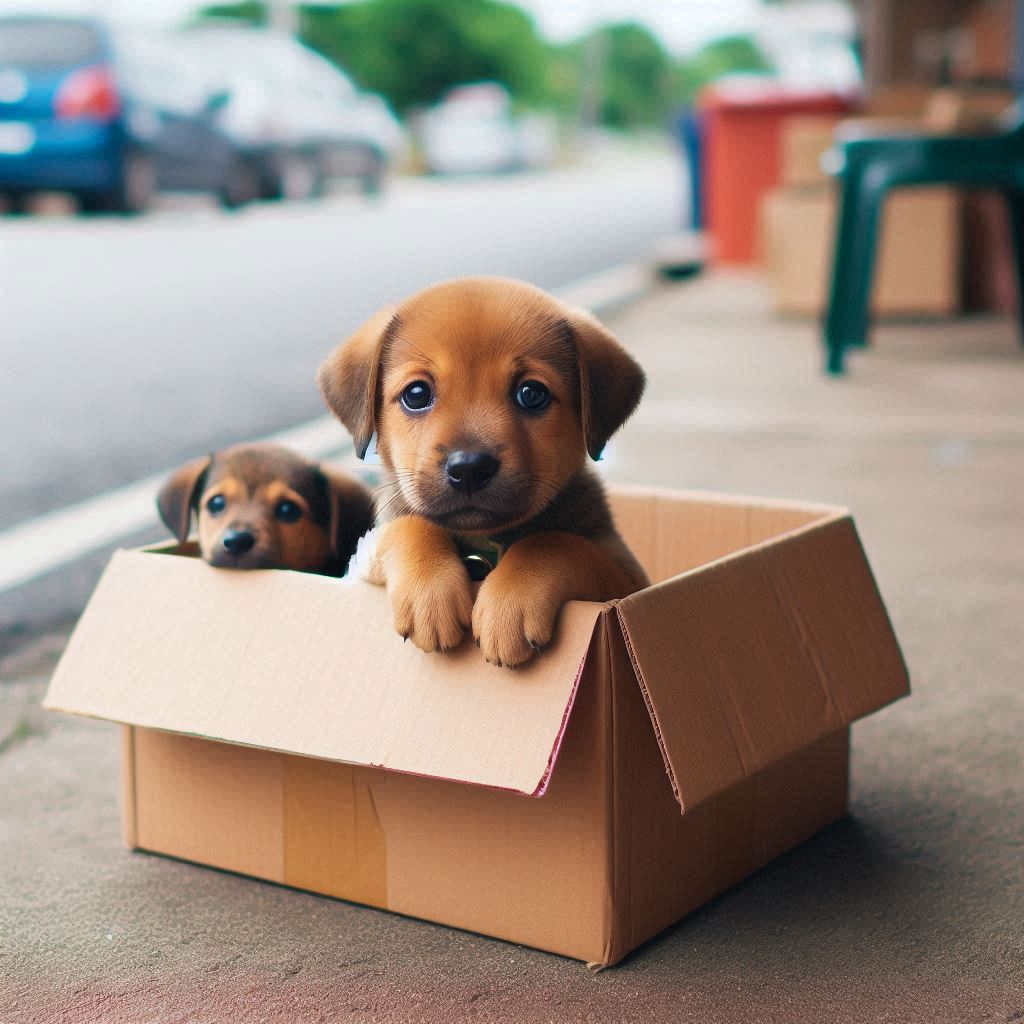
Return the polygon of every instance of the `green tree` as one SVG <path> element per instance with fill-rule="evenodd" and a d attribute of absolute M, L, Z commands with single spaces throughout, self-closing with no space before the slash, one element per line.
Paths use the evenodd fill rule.
<path fill-rule="evenodd" d="M 633 22 L 606 26 L 598 30 L 602 37 L 603 59 L 602 63 L 603 85 L 599 111 L 601 123 L 614 128 L 633 128 L 662 122 L 672 102 L 671 59 L 657 38 L 645 27 Z"/>
<path fill-rule="evenodd" d="M 743 35 L 733 35 L 720 38 L 705 45 L 689 58 L 680 63 L 677 69 L 677 82 L 676 93 L 682 101 L 691 102 L 701 89 L 728 74 L 741 73 L 767 73 L 773 70 L 773 65 L 753 39 Z"/>
<path fill-rule="evenodd" d="M 202 20 L 207 18 L 240 20 L 254 24 L 265 24 L 267 20 L 267 9 L 266 4 L 257 0 L 245 0 L 245 2 L 237 3 L 214 4 L 201 9 L 197 16 L 197 20 Z"/>
<path fill-rule="evenodd" d="M 399 112 L 438 101 L 452 86 L 477 81 L 496 81 L 505 85 L 517 100 L 531 105 L 544 102 L 547 50 L 529 16 L 515 5 L 495 0 L 362 0 L 333 9 L 304 8 L 301 23 L 303 40 L 349 71 L 363 87 L 383 94 Z"/>
<path fill-rule="evenodd" d="M 548 94 L 553 105 L 562 113 L 580 113 L 586 118 L 593 116 L 601 123 L 613 128 L 628 129 L 662 123 L 676 102 L 673 92 L 676 87 L 672 59 L 656 37 L 645 26 L 628 22 L 601 26 L 582 39 L 554 50 L 549 64 Z"/>

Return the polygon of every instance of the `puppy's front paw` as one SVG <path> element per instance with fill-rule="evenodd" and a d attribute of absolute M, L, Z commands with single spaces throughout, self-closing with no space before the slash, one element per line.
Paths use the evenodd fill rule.
<path fill-rule="evenodd" d="M 389 580 L 387 585 L 396 631 L 425 652 L 444 651 L 459 645 L 471 621 L 473 600 L 469 577 L 460 561 L 433 566 L 429 573 L 410 573 Z"/>
<path fill-rule="evenodd" d="M 513 668 L 529 660 L 550 642 L 561 601 L 549 586 L 525 583 L 516 579 L 507 580 L 496 570 L 483 583 L 477 596 L 472 615 L 473 636 L 488 662 L 498 665 Z"/>

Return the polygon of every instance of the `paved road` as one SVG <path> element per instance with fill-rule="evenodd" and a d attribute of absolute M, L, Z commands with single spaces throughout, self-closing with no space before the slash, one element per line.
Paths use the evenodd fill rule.
<path fill-rule="evenodd" d="M 234 215 L 191 203 L 176 204 L 140 221 L 42 218 L 0 221 L 0 529 L 161 469 L 198 452 L 302 422 L 323 412 L 313 384 L 314 369 L 329 347 L 376 308 L 432 281 L 466 273 L 504 273 L 552 287 L 640 255 L 678 223 L 679 168 L 668 152 L 598 157 L 592 164 L 550 173 L 492 180 L 403 182 L 379 203 L 343 195 L 309 205 L 255 207 Z"/>

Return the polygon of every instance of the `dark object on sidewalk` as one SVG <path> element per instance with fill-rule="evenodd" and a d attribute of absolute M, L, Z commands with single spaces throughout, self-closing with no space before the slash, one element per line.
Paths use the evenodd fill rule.
<path fill-rule="evenodd" d="M 844 371 L 844 354 L 849 346 L 866 346 L 869 324 L 869 303 L 882 205 L 891 188 L 941 184 L 996 189 L 1005 195 L 1015 251 L 1018 289 L 1024 281 L 1024 119 L 1020 107 L 1013 107 L 1011 126 L 1002 132 L 988 135 L 896 136 L 850 139 L 839 143 L 826 157 L 835 166 L 829 168 L 841 184 L 840 211 L 836 234 L 829 303 L 824 328 L 828 373 L 839 374 Z"/>
<path fill-rule="evenodd" d="M 657 273 L 669 280 L 679 280 L 697 276 L 705 267 L 707 256 L 707 245 L 703 234 L 705 193 L 706 184 L 702 169 L 703 119 L 699 112 L 688 107 L 676 118 L 675 127 L 685 169 L 687 186 L 683 206 L 680 232 L 660 242 L 654 249 L 653 260 Z"/>
<path fill-rule="evenodd" d="M 680 280 L 695 276 L 704 270 L 707 258 L 707 245 L 705 235 L 696 231 L 687 231 L 667 238 L 656 246 L 653 253 L 654 265 L 661 276 L 670 280 Z"/>

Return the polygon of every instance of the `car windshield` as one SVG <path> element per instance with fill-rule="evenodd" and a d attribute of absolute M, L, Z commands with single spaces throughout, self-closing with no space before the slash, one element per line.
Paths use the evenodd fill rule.
<path fill-rule="evenodd" d="M 88 64 L 101 58 L 103 50 L 100 34 L 94 25 L 82 20 L 39 18 L 0 18 L 0 67 L 11 67 L 24 70 L 47 70 Z"/>

